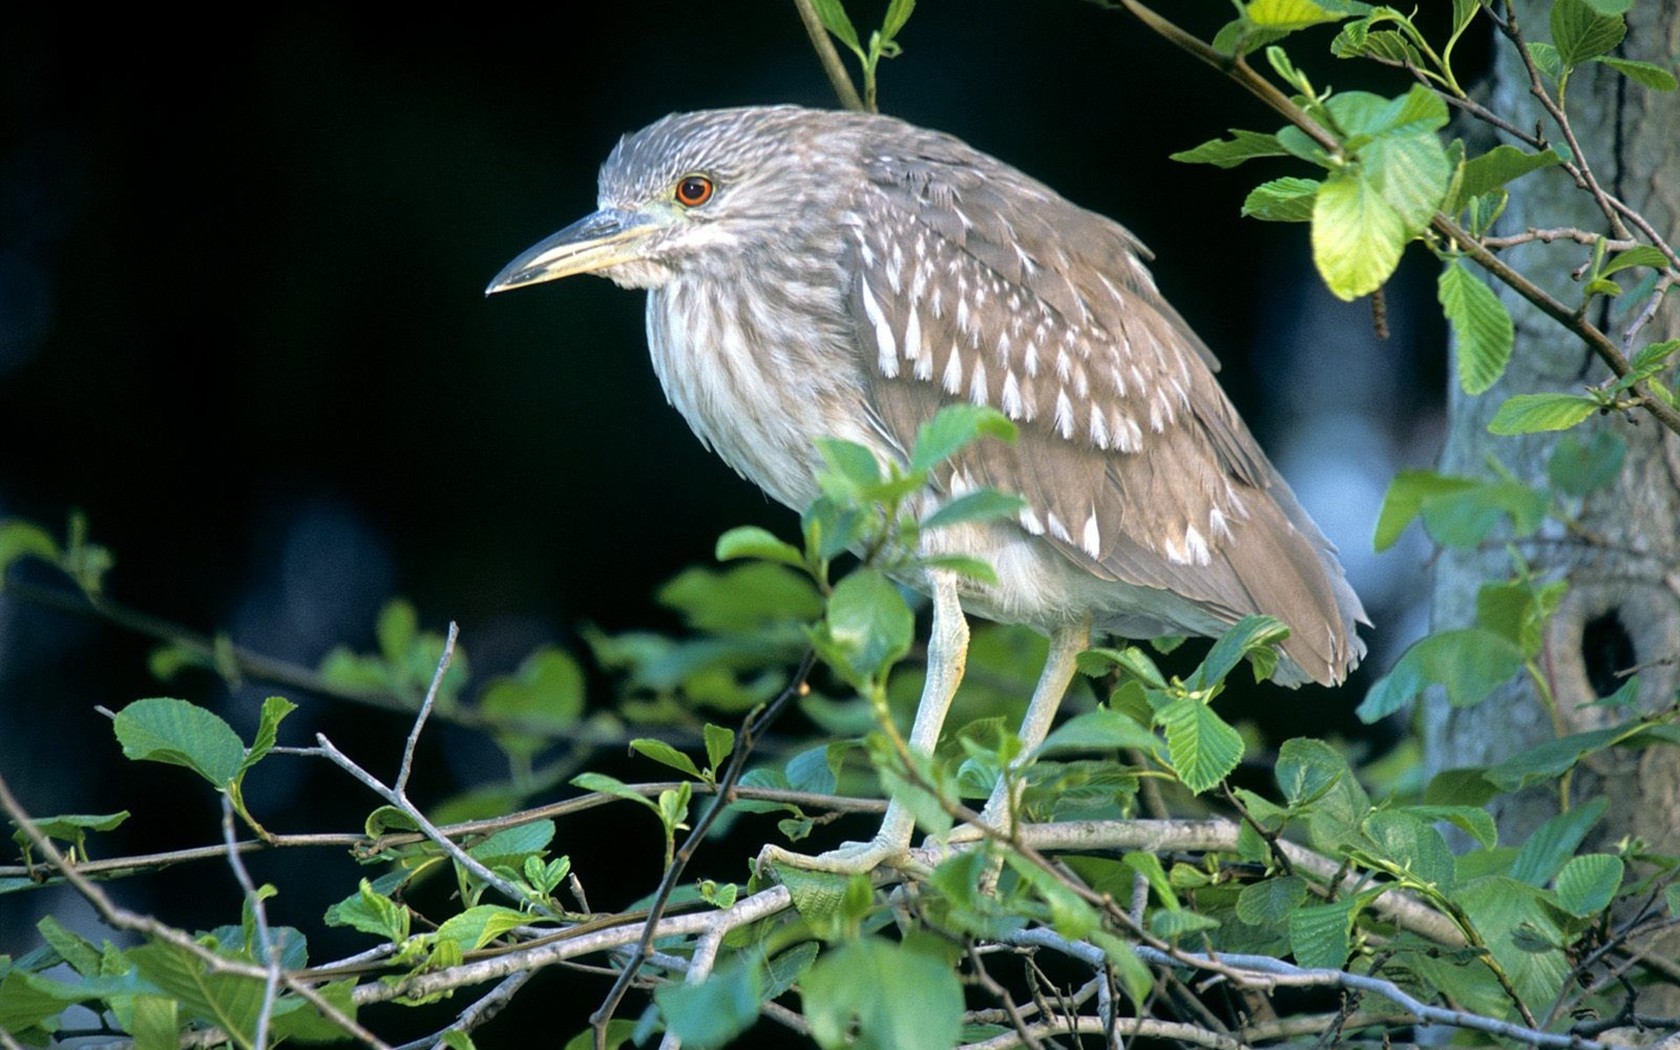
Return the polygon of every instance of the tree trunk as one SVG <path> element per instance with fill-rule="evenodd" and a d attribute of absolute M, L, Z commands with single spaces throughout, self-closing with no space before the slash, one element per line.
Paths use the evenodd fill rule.
<path fill-rule="evenodd" d="M 1616 672 L 1639 665 L 1643 711 L 1659 710 L 1674 702 L 1680 650 L 1680 439 L 1638 412 L 1591 419 L 1574 433 L 1585 440 L 1597 429 L 1609 429 L 1627 441 L 1626 465 L 1614 485 L 1588 495 L 1577 514 L 1591 542 L 1556 529 L 1518 547 L 1537 575 L 1569 580 L 1569 594 L 1547 633 L 1541 659 L 1557 702 L 1556 713 L 1546 711 L 1528 680 L 1514 680 L 1478 707 L 1453 710 L 1439 694 L 1425 701 L 1425 744 L 1430 771 L 1493 763 L 1556 736 L 1595 729 L 1624 720 L 1626 712 L 1582 705 L 1618 686 Z M 1647 90 L 1596 63 L 1571 76 L 1567 107 L 1582 150 L 1606 191 L 1626 201 L 1672 242 L 1680 213 L 1680 96 Z M 1448 443 L 1441 462 L 1445 472 L 1487 477 L 1491 456 L 1528 483 L 1543 484 L 1556 435 L 1494 437 L 1485 425 L 1508 395 L 1527 392 L 1575 392 L 1610 375 L 1583 345 L 1510 291 L 1498 290 L 1516 322 L 1516 346 L 1509 372 L 1494 390 L 1479 398 L 1452 391 Z M 1581 767 L 1570 790 L 1573 802 L 1604 794 L 1613 802 L 1593 839 L 1601 850 L 1634 835 L 1658 852 L 1680 854 L 1680 747 L 1601 752 Z M 1498 232 L 1565 226 L 1609 232 L 1590 196 L 1556 170 L 1537 173 L 1510 185 L 1511 203 Z M 1475 620 L 1477 588 L 1485 581 L 1510 576 L 1507 554 L 1502 547 L 1477 552 L 1447 551 L 1437 564 L 1431 617 L 1436 630 L 1467 626 Z M 1619 56 L 1653 62 L 1670 69 L 1680 45 L 1680 4 L 1636 2 Z M 1562 243 L 1525 245 L 1507 252 L 1507 260 L 1563 302 L 1580 302 L 1583 287 L 1570 278 L 1591 250 Z M 1529 76 L 1513 49 L 1500 45 L 1491 88 L 1492 108 L 1525 129 L 1542 122 L 1553 141 L 1562 142 L 1529 93 Z M 1559 809 L 1559 790 L 1551 784 L 1496 802 L 1502 842 L 1516 844 Z M 1528 40 L 1549 40 L 1546 1 L 1515 4 Z M 1601 329 L 1618 341 L 1637 311 L 1606 303 L 1592 313 Z M 1639 343 L 1680 335 L 1672 304 L 1642 334 Z M 1642 997 L 1641 1013 L 1658 1004 Z M 1665 953 L 1680 956 L 1672 937 Z"/>

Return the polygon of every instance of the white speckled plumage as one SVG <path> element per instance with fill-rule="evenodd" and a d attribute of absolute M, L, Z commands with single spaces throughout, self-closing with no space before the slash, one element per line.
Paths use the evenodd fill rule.
<path fill-rule="evenodd" d="M 816 494 L 817 436 L 838 435 L 902 460 L 919 426 L 943 404 L 962 399 L 995 406 L 1020 425 L 1018 443 L 983 442 L 961 453 L 955 474 L 1026 498 L 1019 521 L 936 530 L 925 537 L 931 552 L 975 554 L 994 564 L 997 586 L 964 585 L 962 605 L 981 614 L 1052 630 L 1090 615 L 1097 629 L 1132 636 L 1185 632 L 1212 635 L 1247 613 L 1269 612 L 1292 626 L 1279 680 L 1339 682 L 1365 651 L 1355 631 L 1364 614 L 1329 545 L 1256 444 L 1213 377 L 1216 360 L 1154 287 L 1141 245 L 1117 223 L 1072 204 L 1023 173 L 952 138 L 881 116 L 774 107 L 673 115 L 621 140 L 600 171 L 600 206 L 653 221 L 637 252 L 597 271 L 624 285 L 649 289 L 648 331 L 654 366 L 669 398 L 709 448 L 781 502 L 800 509 Z M 682 209 L 671 200 L 672 184 L 690 173 L 703 173 L 717 189 L 705 206 Z M 927 507 L 953 495 L 948 484 L 926 494 Z"/>

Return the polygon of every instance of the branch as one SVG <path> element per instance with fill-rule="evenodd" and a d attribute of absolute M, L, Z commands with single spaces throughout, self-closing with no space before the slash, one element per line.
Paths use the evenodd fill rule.
<path fill-rule="evenodd" d="M 822 67 L 841 104 L 845 109 L 862 112 L 866 108 L 847 72 L 839 55 L 811 0 L 793 0 Z"/>

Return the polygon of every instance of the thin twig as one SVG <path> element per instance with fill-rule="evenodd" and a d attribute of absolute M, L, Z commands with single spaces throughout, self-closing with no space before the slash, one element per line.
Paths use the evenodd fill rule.
<path fill-rule="evenodd" d="M 865 105 L 845 68 L 844 64 L 811 0 L 794 0 L 794 4 L 822 67 L 841 105 L 846 109 L 860 112 L 865 110 Z"/>
<path fill-rule="evenodd" d="M 393 785 L 394 791 L 400 795 L 405 795 L 419 738 L 426 721 L 434 706 L 437 694 L 452 662 L 458 634 L 458 625 L 452 620 L 448 626 L 443 650 L 419 711 L 416 716 L 405 744 L 398 775 Z"/>
<path fill-rule="evenodd" d="M 717 778 L 717 794 L 677 850 L 654 895 L 637 949 L 601 1005 L 590 1017 L 596 1050 L 606 1050 L 607 1027 L 652 945 L 663 913 L 693 853 L 718 817 L 734 799 L 735 789 L 760 736 L 773 724 L 789 704 L 804 691 L 805 683 L 815 664 L 816 653 L 812 650 L 806 652 L 789 683 L 769 704 L 748 716 L 736 736 L 733 751 L 722 775 Z"/>
<path fill-rule="evenodd" d="M 260 957 L 265 967 L 264 989 L 252 1041 L 259 1050 L 269 1047 L 269 1028 L 284 970 L 278 945 L 274 940 L 268 923 L 265 903 L 242 860 L 237 844 L 234 807 L 228 794 L 221 794 L 223 814 L 222 824 L 226 859 L 242 890 L 246 905 L 250 909 Z"/>

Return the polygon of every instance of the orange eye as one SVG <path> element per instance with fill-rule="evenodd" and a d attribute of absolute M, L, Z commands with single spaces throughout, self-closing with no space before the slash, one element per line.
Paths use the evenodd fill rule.
<path fill-rule="evenodd" d="M 675 198 L 680 204 L 691 208 L 703 205 L 711 199 L 716 189 L 711 179 L 703 175 L 694 174 L 683 177 L 678 183 L 675 190 Z"/>

